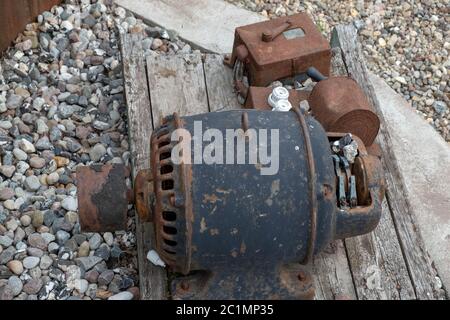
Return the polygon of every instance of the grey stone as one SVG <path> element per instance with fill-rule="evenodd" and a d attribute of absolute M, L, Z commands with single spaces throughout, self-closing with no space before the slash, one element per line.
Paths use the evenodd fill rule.
<path fill-rule="evenodd" d="M 29 279 L 23 287 L 23 291 L 28 294 L 31 295 L 36 295 L 42 287 L 43 285 L 43 283 L 41 279 Z"/>
<path fill-rule="evenodd" d="M 22 290 L 23 286 L 23 284 L 19 277 L 15 276 L 11 276 L 8 280 L 8 285 L 11 289 L 14 296 L 16 296 L 20 294 Z"/>
<path fill-rule="evenodd" d="M 108 261 L 110 257 L 110 249 L 107 244 L 103 243 L 104 244 L 101 244 L 99 248 L 95 250 L 94 255 L 102 258 L 103 260 Z"/>
<path fill-rule="evenodd" d="M 29 191 L 35 191 L 39 189 L 41 185 L 39 179 L 35 176 L 33 175 L 26 178 L 24 184 L 25 188 Z"/>
<path fill-rule="evenodd" d="M 44 224 L 48 227 L 50 227 L 53 223 L 57 217 L 53 210 L 47 210 L 44 214 Z"/>
<path fill-rule="evenodd" d="M 11 300 L 14 298 L 14 294 L 12 289 L 11 289 L 9 285 L 5 285 L 1 287 L 0 288 L 0 300 Z"/>
<path fill-rule="evenodd" d="M 4 235 L 0 235 L 0 245 L 2 245 L 4 247 L 8 247 L 12 245 L 13 241 L 13 239 L 12 239 L 8 236 Z"/>
<path fill-rule="evenodd" d="M 99 275 L 99 273 L 95 270 L 94 269 L 87 271 L 85 274 L 85 278 L 88 282 L 93 283 L 97 283 Z"/>
<path fill-rule="evenodd" d="M 76 211 L 78 207 L 78 203 L 76 198 L 71 196 L 68 196 L 62 200 L 61 204 L 63 208 L 69 211 Z"/>
<path fill-rule="evenodd" d="M 26 257 L 23 261 L 23 266 L 27 269 L 31 269 L 35 267 L 39 264 L 40 260 L 38 257 Z"/>
<path fill-rule="evenodd" d="M 21 160 L 27 160 L 28 156 L 24 151 L 18 148 L 14 148 L 13 151 L 14 156 L 20 161 Z"/>
<path fill-rule="evenodd" d="M 49 256 L 47 255 L 43 255 L 40 260 L 40 262 L 39 266 L 42 270 L 46 270 L 47 269 L 51 267 L 53 263 L 53 259 Z"/>
<path fill-rule="evenodd" d="M 48 150 L 53 149 L 53 147 L 49 140 L 50 139 L 46 136 L 44 136 L 42 137 L 36 141 L 35 145 L 36 149 L 41 151 L 44 150 Z"/>
<path fill-rule="evenodd" d="M 101 244 L 103 239 L 102 238 L 98 233 L 94 233 L 90 239 L 89 240 L 89 245 L 91 250 L 95 250 L 95 249 L 99 248 L 100 244 Z"/>
<path fill-rule="evenodd" d="M 89 155 L 92 161 L 96 162 L 100 160 L 106 153 L 106 149 L 101 143 L 97 143 L 89 152 Z"/>
<path fill-rule="evenodd" d="M 64 245 L 65 242 L 70 238 L 70 234 L 67 232 L 63 230 L 58 230 L 56 233 L 56 239 L 58 244 L 60 245 Z"/>
<path fill-rule="evenodd" d="M 12 260 L 16 252 L 15 248 L 13 247 L 8 247 L 0 253 L 0 265 L 3 264 L 3 265 L 7 263 Z M 102 258 L 97 258 L 100 259 Z"/>
<path fill-rule="evenodd" d="M 448 107 L 446 103 L 442 101 L 435 101 L 432 106 L 433 106 L 433 109 L 440 115 L 444 114 L 448 109 Z"/>
<path fill-rule="evenodd" d="M 15 109 L 21 106 L 23 101 L 23 99 L 21 96 L 14 94 L 12 94 L 7 98 L 6 105 L 8 109 Z"/>
<path fill-rule="evenodd" d="M 132 300 L 133 298 L 133 294 L 127 291 L 123 291 L 123 292 L 118 293 L 108 298 L 108 300 Z"/>
<path fill-rule="evenodd" d="M 79 266 L 80 265 L 86 271 L 90 270 L 91 269 L 97 264 L 101 262 L 103 260 L 99 257 L 94 256 L 90 256 L 88 257 L 84 257 L 76 258 L 75 260 Z"/>
<path fill-rule="evenodd" d="M 36 248 L 43 250 L 44 250 L 47 248 L 47 244 L 43 237 L 39 234 L 38 233 L 34 233 L 30 235 L 29 234 L 28 241 L 29 245 Z"/>
<path fill-rule="evenodd" d="M 29 162 L 31 167 L 33 168 L 40 169 L 44 167 L 45 165 L 45 159 L 38 157 L 32 157 Z"/>
<path fill-rule="evenodd" d="M 50 244 L 49 242 L 48 249 L 49 253 L 57 253 L 59 249 L 59 245 L 57 243 L 53 242 L 51 242 Z"/>
<path fill-rule="evenodd" d="M 97 281 L 99 285 L 107 285 L 113 280 L 114 276 L 114 272 L 111 270 L 107 270 L 103 272 L 98 276 L 98 277 Z"/>

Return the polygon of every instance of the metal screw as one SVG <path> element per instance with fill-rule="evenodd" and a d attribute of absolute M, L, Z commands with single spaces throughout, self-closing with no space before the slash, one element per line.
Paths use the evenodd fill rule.
<path fill-rule="evenodd" d="M 187 281 L 182 281 L 180 285 L 180 287 L 184 290 L 189 290 L 190 285 L 189 284 Z"/>
<path fill-rule="evenodd" d="M 298 280 L 301 281 L 305 281 L 307 277 L 305 272 L 304 271 L 300 271 L 297 276 Z"/>

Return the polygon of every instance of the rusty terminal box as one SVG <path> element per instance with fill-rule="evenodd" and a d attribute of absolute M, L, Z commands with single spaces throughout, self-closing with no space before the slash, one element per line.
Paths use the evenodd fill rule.
<path fill-rule="evenodd" d="M 225 62 L 231 66 L 235 65 L 236 60 L 243 62 L 250 86 L 267 86 L 273 81 L 295 76 L 306 72 L 309 67 L 314 67 L 324 75 L 328 77 L 330 73 L 331 47 L 306 12 L 248 25 L 236 28 L 232 54 Z"/>

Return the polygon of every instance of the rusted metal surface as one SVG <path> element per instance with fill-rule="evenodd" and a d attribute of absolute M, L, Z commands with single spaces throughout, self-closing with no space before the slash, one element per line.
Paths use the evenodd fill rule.
<path fill-rule="evenodd" d="M 192 175 L 189 164 L 175 165 L 172 161 L 171 155 L 172 149 L 176 143 L 171 140 L 171 135 L 173 131 L 182 127 L 182 122 L 176 113 L 173 115 L 165 118 L 161 127 L 153 132 L 151 139 L 151 164 L 153 180 L 153 185 L 155 196 L 153 221 L 155 225 L 156 235 L 156 249 L 165 262 L 175 271 L 180 273 L 187 274 L 190 269 L 191 247 L 190 243 L 191 239 L 193 215 L 192 211 L 191 188 Z"/>
<path fill-rule="evenodd" d="M 309 104 L 313 115 L 322 125 L 326 131 L 333 132 L 348 132 L 358 136 L 367 147 L 372 144 L 378 133 L 380 125 L 380 121 L 359 85 L 352 79 L 348 77 L 333 77 L 318 82 L 313 89 L 308 99 Z"/>
<path fill-rule="evenodd" d="M 306 264 L 311 260 L 314 252 L 314 248 L 316 240 L 317 232 L 317 206 L 316 181 L 317 181 L 313 150 L 311 145 L 311 141 L 308 127 L 303 114 L 298 105 L 293 109 L 299 120 L 300 125 L 303 135 L 305 146 L 305 151 L 308 164 L 308 176 L 310 199 L 311 203 L 310 216 L 311 225 L 310 230 L 310 235 L 308 240 L 307 249 L 307 253 L 302 263 Z"/>
<path fill-rule="evenodd" d="M 358 205 L 354 208 L 343 208 L 339 209 L 336 217 L 336 232 L 335 239 L 342 239 L 354 236 L 368 233 L 375 229 L 378 224 L 381 217 L 382 209 L 381 205 L 385 194 L 385 187 L 384 172 L 379 157 L 375 155 L 368 153 L 367 149 L 360 137 L 353 135 L 353 139 L 358 142 L 358 155 L 351 167 L 352 172 L 356 178 L 356 185 L 358 197 Z M 327 134 L 331 142 L 337 140 L 345 135 L 344 133 L 328 132 Z"/>
<path fill-rule="evenodd" d="M 37 16 L 45 10 L 49 10 L 53 6 L 61 3 L 61 0 L 2 0 L 0 6 L 0 53 L 7 49 L 16 38 L 20 32 L 22 32 L 27 24 L 33 22 Z"/>
<path fill-rule="evenodd" d="M 150 169 L 141 171 L 136 177 L 134 197 L 139 215 L 155 223 L 156 237 L 156 251 L 172 272 L 182 273 L 171 281 L 172 296 L 177 299 L 307 299 L 314 295 L 314 286 L 305 265 L 332 240 L 370 232 L 378 223 L 381 213 L 381 203 L 384 191 L 380 160 L 367 152 L 361 139 L 354 137 L 359 147 L 357 158 L 346 174 L 355 176 L 357 201 L 352 207 L 338 205 L 336 181 L 330 143 L 343 137 L 345 133 L 326 133 L 318 122 L 295 106 L 292 112 L 276 112 L 250 109 L 219 112 L 180 117 L 176 113 L 164 119 L 163 124 L 152 133 Z M 110 223 L 105 225 L 105 218 L 125 219 L 126 215 L 127 191 L 124 183 L 125 167 L 108 166 L 91 168 L 81 167 L 77 173 L 80 202 L 80 218 L 83 231 L 118 228 Z M 230 128 L 239 129 L 236 138 L 242 137 L 246 146 L 243 153 L 233 152 L 233 163 L 196 163 L 195 146 L 188 140 L 191 150 L 175 148 L 179 141 L 192 137 L 197 140 L 195 125 L 199 120 L 205 128 L 214 128 L 224 133 Z M 240 156 L 250 160 L 250 145 L 256 138 L 250 130 L 278 130 L 280 139 L 276 142 L 280 157 L 278 170 L 271 175 L 260 174 L 264 163 L 245 162 L 238 165 Z M 173 161 L 172 152 L 181 152 L 183 162 Z M 202 150 L 209 146 L 209 141 L 200 141 Z M 272 140 L 266 140 L 267 148 L 272 150 Z M 117 200 L 125 204 L 120 211 Z M 182 128 L 187 135 L 174 135 L 179 133 Z"/>
<path fill-rule="evenodd" d="M 276 80 L 292 77 L 305 73 L 309 67 L 314 67 L 327 77 L 330 73 L 331 51 L 329 44 L 314 24 L 310 17 L 304 13 L 294 15 L 248 25 L 236 28 L 232 55 L 224 61 L 232 67 L 237 60 L 244 62 L 245 72 L 251 86 L 266 86 Z"/>
<path fill-rule="evenodd" d="M 268 102 L 268 97 L 272 91 L 272 87 L 260 87 L 250 86 L 248 90 L 248 94 L 245 103 L 244 107 L 247 108 L 263 110 L 272 110 L 272 108 Z M 301 90 L 303 91 L 291 89 L 289 92 L 289 97 L 288 99 L 292 106 L 298 106 L 300 103 L 300 101 L 307 100 L 311 91 Z"/>
<path fill-rule="evenodd" d="M 107 164 L 108 165 L 88 166 L 78 167 L 76 173 L 78 196 L 80 225 L 83 232 L 100 232 L 121 230 L 125 230 L 127 225 L 127 207 L 129 200 L 129 196 L 128 189 L 126 185 L 126 178 L 129 174 L 129 170 L 124 165 L 116 164 L 115 165 Z"/>
<path fill-rule="evenodd" d="M 142 221 L 152 221 L 153 219 L 151 206 L 154 200 L 153 183 L 152 173 L 150 169 L 145 169 L 138 172 L 135 178 L 134 185 L 134 201 L 137 213 Z"/>

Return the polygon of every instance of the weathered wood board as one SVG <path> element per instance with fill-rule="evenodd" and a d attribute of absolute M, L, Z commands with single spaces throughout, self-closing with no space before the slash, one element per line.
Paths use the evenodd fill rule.
<path fill-rule="evenodd" d="M 221 0 L 114 0 L 117 4 L 132 12 L 137 16 L 152 25 L 161 26 L 168 30 L 176 32 L 180 38 L 203 51 L 217 53 L 230 53 L 232 48 L 235 28 L 244 24 L 248 24 L 258 22 L 267 19 L 263 16 L 253 12 L 240 8 Z"/>
<path fill-rule="evenodd" d="M 139 170 L 148 168 L 150 164 L 150 138 L 153 128 L 146 72 L 146 63 L 143 57 L 141 43 L 143 36 L 142 34 L 121 34 L 121 50 L 123 62 L 125 96 L 127 103 L 130 146 L 133 174 L 134 178 Z M 167 298 L 167 278 L 166 271 L 159 267 L 152 265 L 146 258 L 147 252 L 152 248 L 154 241 L 153 223 L 141 222 L 136 215 L 136 232 L 138 252 L 138 261 L 140 290 L 142 299 L 163 299 Z"/>

